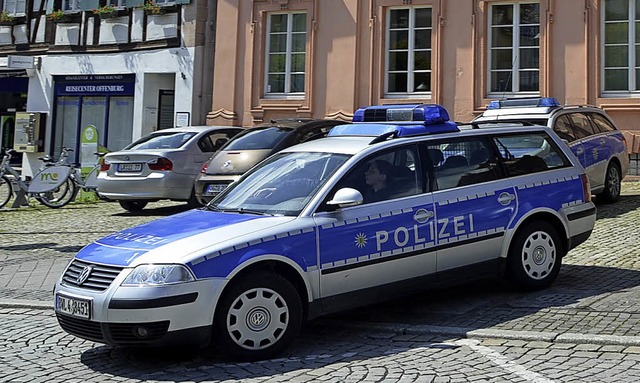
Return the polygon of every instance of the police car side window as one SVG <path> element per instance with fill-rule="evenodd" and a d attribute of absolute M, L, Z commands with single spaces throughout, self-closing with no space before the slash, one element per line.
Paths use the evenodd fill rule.
<path fill-rule="evenodd" d="M 399 148 L 374 155 L 365 159 L 353 167 L 328 195 L 330 199 L 337 190 L 346 187 L 353 188 L 361 192 L 364 204 L 382 201 L 414 195 L 424 192 L 421 166 L 416 147 L 412 146 Z"/>
<path fill-rule="evenodd" d="M 603 116 L 599 114 L 595 113 L 590 113 L 589 115 L 594 123 L 594 125 L 598 128 L 600 132 L 610 132 L 616 130 L 616 128 Z"/>
<path fill-rule="evenodd" d="M 563 115 L 558 117 L 554 123 L 553 130 L 557 133 L 559 137 L 569 142 L 575 141 L 576 137 L 572 125 L 571 121 L 567 115 Z"/>
<path fill-rule="evenodd" d="M 583 138 L 595 134 L 595 130 L 587 116 L 582 113 L 571 113 L 570 116 L 575 130 L 576 138 Z"/>
<path fill-rule="evenodd" d="M 435 188 L 442 190 L 460 186 L 465 186 L 498 179 L 501 175 L 496 155 L 489 142 L 484 137 L 473 137 L 460 140 L 456 140 L 427 145 L 427 150 L 433 170 L 431 174 L 435 179 Z"/>
<path fill-rule="evenodd" d="M 515 176 L 534 173 L 556 168 L 565 167 L 571 164 L 564 154 L 551 139 L 546 133 L 537 133 L 499 136 L 493 139 L 499 149 L 500 154 L 510 176 Z"/>

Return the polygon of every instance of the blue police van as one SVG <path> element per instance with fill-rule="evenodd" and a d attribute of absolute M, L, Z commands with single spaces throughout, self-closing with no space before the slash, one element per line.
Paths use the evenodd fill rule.
<path fill-rule="evenodd" d="M 55 312 L 62 329 L 84 339 L 119 346 L 141 346 L 182 343 L 217 346 L 224 357 L 247 360 L 267 358 L 278 354 L 291 342 L 305 320 L 440 285 L 500 274 L 518 288 L 532 290 L 548 287 L 559 274 L 563 255 L 589 238 L 597 216 L 587 176 L 574 155 L 552 130 L 543 126 L 460 130 L 440 105 L 419 105 L 375 106 L 357 110 L 351 123 L 333 127 L 328 137 L 288 148 L 262 161 L 203 208 L 191 210 L 108 235 L 84 247 L 73 259 L 55 286 Z"/>

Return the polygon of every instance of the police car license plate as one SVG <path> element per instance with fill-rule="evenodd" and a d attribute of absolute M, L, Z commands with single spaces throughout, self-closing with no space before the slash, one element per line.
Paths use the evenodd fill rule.
<path fill-rule="evenodd" d="M 228 185 L 224 184 L 208 184 L 205 193 L 205 195 L 216 195 L 225 190 Z"/>
<path fill-rule="evenodd" d="M 58 312 L 81 318 L 88 319 L 90 318 L 90 311 L 91 305 L 89 300 L 85 300 L 74 298 L 67 297 L 62 295 L 56 295 L 56 308 Z"/>
<path fill-rule="evenodd" d="M 141 171 L 142 167 L 142 164 L 138 163 L 134 163 L 130 164 L 119 164 L 118 167 L 118 171 L 121 172 L 137 172 Z"/>

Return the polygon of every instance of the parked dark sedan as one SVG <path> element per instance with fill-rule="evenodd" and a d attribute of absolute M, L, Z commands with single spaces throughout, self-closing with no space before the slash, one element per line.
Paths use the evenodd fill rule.
<path fill-rule="evenodd" d="M 237 136 L 227 144 L 206 163 L 196 178 L 195 185 L 195 194 L 198 201 L 202 204 L 207 203 L 229 185 L 239 179 L 242 174 L 267 157 L 285 148 L 301 143 L 324 137 L 336 125 L 345 124 L 341 121 L 321 119 L 280 119 L 248 129 Z"/>

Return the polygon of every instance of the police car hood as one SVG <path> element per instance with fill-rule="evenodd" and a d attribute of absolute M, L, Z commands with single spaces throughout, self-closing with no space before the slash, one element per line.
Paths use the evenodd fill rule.
<path fill-rule="evenodd" d="M 76 258 L 87 262 L 121 266 L 135 266 L 142 263 L 166 263 L 187 262 L 191 259 L 191 255 L 205 248 L 215 251 L 218 245 L 232 241 L 237 237 L 258 236 L 262 230 L 271 230 L 276 226 L 289 222 L 296 217 L 280 217 L 214 212 L 196 209 L 181 213 L 117 232 L 102 238 L 85 247 L 77 254 Z"/>

